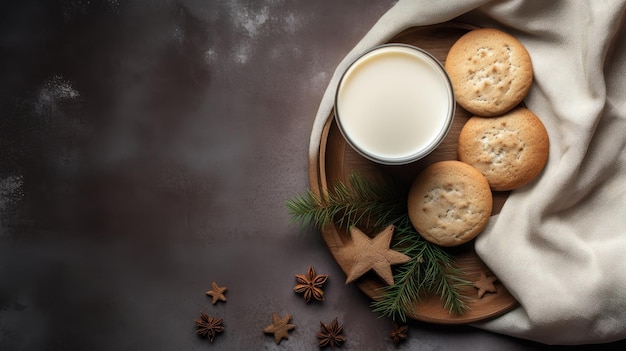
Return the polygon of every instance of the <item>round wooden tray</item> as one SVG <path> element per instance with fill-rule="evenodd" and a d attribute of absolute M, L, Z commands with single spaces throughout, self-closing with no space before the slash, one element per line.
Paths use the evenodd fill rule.
<path fill-rule="evenodd" d="M 333 188 L 334 184 L 338 181 L 346 183 L 350 174 L 355 171 L 366 176 L 375 178 L 384 174 L 408 185 L 424 167 L 441 160 L 457 159 L 457 143 L 460 130 L 471 115 L 457 104 L 454 122 L 446 138 L 436 150 L 425 158 L 411 164 L 399 166 L 385 166 L 374 163 L 361 156 L 348 146 L 340 132 L 331 113 L 321 133 L 318 158 L 311 161 L 309 173 L 311 190 L 319 194 Z M 467 298 L 470 310 L 462 315 L 451 315 L 444 309 L 438 296 L 431 296 L 415 305 L 415 311 L 407 311 L 407 316 L 412 319 L 441 324 L 465 324 L 480 321 L 497 316 L 517 306 L 517 302 L 499 281 L 496 283 L 497 293 L 486 293 L 482 298 L 478 298 L 476 289 L 470 287 L 462 292 Z M 389 42 L 410 44 L 427 50 L 443 63 L 450 47 L 459 37 L 475 27 L 461 23 L 449 22 L 436 25 L 410 28 L 398 34 Z M 482 272 L 489 273 L 489 269 L 475 253 L 472 242 L 454 250 L 455 263 L 465 272 L 467 280 L 476 281 Z M 350 235 L 331 224 L 322 230 L 323 238 L 331 253 L 343 271 L 347 272 L 350 267 L 337 255 L 338 249 L 351 240 Z M 375 299 L 384 283 L 373 274 L 367 274 L 354 283 L 370 298 Z M 499 213 L 509 193 L 494 192 L 493 214 Z"/>

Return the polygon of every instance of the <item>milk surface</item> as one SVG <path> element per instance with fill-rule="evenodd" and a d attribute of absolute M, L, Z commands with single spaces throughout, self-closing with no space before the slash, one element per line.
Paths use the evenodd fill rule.
<path fill-rule="evenodd" d="M 438 137 L 447 131 L 453 109 L 453 93 L 442 67 L 424 53 L 408 47 L 396 46 L 386 46 L 375 50 L 363 56 L 348 69 L 343 77 L 337 92 L 336 108 L 342 131 L 348 140 L 363 153 L 379 158 L 390 159 L 399 159 L 411 157 L 436 143 Z"/>

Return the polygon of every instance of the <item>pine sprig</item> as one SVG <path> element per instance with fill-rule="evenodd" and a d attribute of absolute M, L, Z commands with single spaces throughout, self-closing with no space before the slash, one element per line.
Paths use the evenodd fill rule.
<path fill-rule="evenodd" d="M 287 206 L 288 210 L 291 215 L 291 221 L 294 223 L 299 222 L 303 228 L 312 225 L 319 229 L 321 228 L 320 223 L 327 223 L 331 221 L 332 217 L 329 213 L 329 211 L 321 211 L 320 209 L 325 207 L 324 203 L 318 195 L 309 190 L 305 195 L 297 195 L 287 201 Z"/>
<path fill-rule="evenodd" d="M 462 278 L 463 272 L 453 263 L 454 257 L 442 248 L 423 239 L 411 224 L 407 215 L 397 222 L 394 243 L 394 248 L 414 259 L 398 267 L 395 272 L 394 277 L 395 284 L 383 288 L 380 298 L 372 304 L 372 310 L 382 316 L 390 317 L 395 320 L 398 316 L 402 321 L 406 321 L 406 312 L 412 310 L 416 302 L 420 302 L 427 293 L 434 293 L 440 296 L 443 306 L 450 314 L 459 315 L 467 311 L 468 307 L 460 289 L 472 283 Z"/>
<path fill-rule="evenodd" d="M 381 183 L 373 182 L 361 175 L 354 173 L 348 177 L 348 185 L 338 181 L 331 191 L 322 197 L 310 191 L 305 195 L 297 196 L 287 202 L 287 206 L 294 222 L 300 222 L 303 226 L 312 225 L 320 229 L 327 223 L 335 222 L 338 227 L 346 229 L 353 225 L 359 224 L 363 227 L 379 230 L 390 224 L 394 224 L 395 232 L 392 245 L 394 249 L 412 257 L 410 261 L 394 268 L 394 285 L 382 288 L 381 296 L 372 304 L 372 310 L 380 315 L 393 318 L 399 317 L 402 321 L 406 321 L 406 314 L 414 308 L 415 303 L 422 301 L 426 294 L 434 293 L 439 295 L 444 308 L 452 314 L 461 314 L 468 309 L 466 302 L 459 289 L 472 283 L 462 278 L 462 271 L 454 264 L 452 256 L 442 248 L 423 239 L 412 225 L 408 216 L 406 200 L 406 190 L 388 179 Z"/>
<path fill-rule="evenodd" d="M 389 181 L 385 181 L 386 186 L 369 181 L 363 176 L 353 173 L 348 177 L 348 184 L 337 182 L 331 191 L 321 196 L 316 194 L 309 190 L 305 195 L 298 195 L 287 201 L 287 206 L 293 222 L 299 222 L 303 226 L 313 225 L 320 230 L 325 224 L 335 221 L 339 228 L 346 229 L 359 223 L 366 227 L 371 227 L 377 229 L 382 228 L 384 224 L 393 224 L 393 217 L 399 216 L 406 207 L 403 196 L 396 187 L 389 186 Z"/>

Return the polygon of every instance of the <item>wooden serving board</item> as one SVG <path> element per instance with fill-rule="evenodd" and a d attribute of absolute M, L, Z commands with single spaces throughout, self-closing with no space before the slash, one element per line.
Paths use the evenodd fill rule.
<path fill-rule="evenodd" d="M 318 157 L 310 165 L 309 175 L 311 191 L 320 194 L 333 188 L 335 183 L 339 181 L 347 183 L 349 175 L 355 171 L 369 177 L 390 176 L 407 185 L 428 165 L 441 160 L 457 159 L 457 144 L 460 130 L 471 115 L 457 104 L 453 124 L 446 138 L 435 151 L 423 159 L 407 165 L 397 166 L 387 166 L 374 163 L 361 156 L 349 147 L 341 134 L 331 113 L 322 131 Z M 407 311 L 407 316 L 412 319 L 441 324 L 465 324 L 484 320 L 501 314 L 517 306 L 517 301 L 498 280 L 496 284 L 497 293 L 488 293 L 478 299 L 476 288 L 470 287 L 462 292 L 467 298 L 470 310 L 459 316 L 449 314 L 443 307 L 438 296 L 431 296 L 415 305 L 414 311 Z M 459 23 L 451 22 L 437 25 L 411 28 L 398 34 L 388 42 L 410 44 L 424 49 L 432 54 L 443 63 L 450 47 L 459 37 L 475 27 Z M 475 253 L 471 243 L 453 249 L 456 264 L 465 272 L 467 280 L 476 281 L 481 273 L 490 271 Z M 348 263 L 337 254 L 339 248 L 351 240 L 350 235 L 331 224 L 322 230 L 323 238 L 331 253 L 344 272 L 349 271 Z M 384 284 L 375 274 L 368 273 L 354 283 L 367 295 L 375 300 Z M 493 214 L 499 213 L 509 193 L 494 192 Z"/>

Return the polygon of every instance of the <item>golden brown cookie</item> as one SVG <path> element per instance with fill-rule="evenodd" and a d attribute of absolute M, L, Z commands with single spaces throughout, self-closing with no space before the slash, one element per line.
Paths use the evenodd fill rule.
<path fill-rule="evenodd" d="M 533 112 L 523 107 L 519 107 L 502 116 L 485 118 L 475 116 L 469 119 L 460 132 L 458 147 L 458 157 L 460 161 L 467 163 L 478 169 L 487 179 L 492 189 L 496 191 L 512 190 L 526 184 L 536 177 L 544 167 L 547 161 L 549 152 L 549 140 L 547 132 L 543 124 Z"/>
<path fill-rule="evenodd" d="M 471 31 L 459 38 L 450 49 L 445 62 L 445 67 L 452 83 L 457 101 L 461 106 L 473 114 L 481 116 L 496 116 L 505 113 L 520 103 L 528 93 L 533 81 L 532 63 L 529 54 L 523 45 L 514 37 L 497 29 L 489 28 L 483 28 Z"/>
<path fill-rule="evenodd" d="M 471 165 L 454 160 L 436 162 L 423 170 L 412 183 L 408 197 L 408 212 L 411 223 L 424 239 L 441 246 L 456 246 L 470 241 L 484 229 L 491 215 L 493 201 L 488 182 L 482 174 Z"/>

